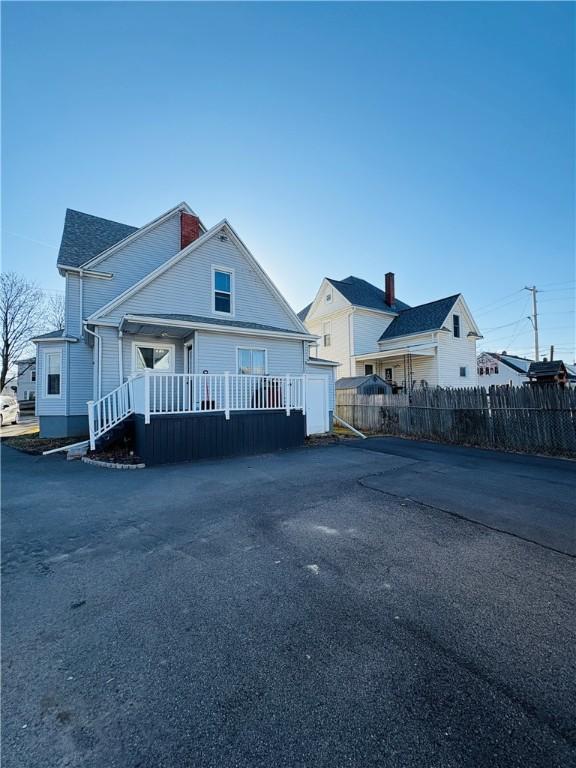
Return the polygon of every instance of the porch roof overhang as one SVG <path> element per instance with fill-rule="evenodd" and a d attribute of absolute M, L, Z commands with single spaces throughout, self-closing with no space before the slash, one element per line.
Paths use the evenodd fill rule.
<path fill-rule="evenodd" d="M 179 316 L 127 314 L 121 320 L 119 326 L 120 330 L 127 333 L 178 338 L 183 339 L 190 337 L 193 331 L 202 330 L 211 332 L 275 338 L 282 338 L 309 341 L 317 340 L 318 336 L 255 323 L 217 318 L 208 318 L 197 316 Z"/>
<path fill-rule="evenodd" d="M 369 353 L 355 356 L 355 360 L 360 362 L 393 358 L 408 355 L 422 357 L 432 357 L 436 354 L 437 342 L 432 344 L 419 346 L 405 346 L 388 350 Z"/>

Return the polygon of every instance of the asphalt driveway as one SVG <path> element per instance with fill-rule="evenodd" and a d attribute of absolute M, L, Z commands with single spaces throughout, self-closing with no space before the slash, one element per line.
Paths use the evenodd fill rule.
<path fill-rule="evenodd" d="M 459 472 L 435 474 L 422 465 L 448 466 L 439 453 L 427 459 L 353 445 L 298 450 L 275 455 L 124 472 L 106 471 L 52 457 L 32 457 L 3 449 L 3 755 L 5 767 L 70 766 L 141 768 L 168 766 L 314 766 L 366 766 L 451 768 L 576 765 L 575 560 L 546 541 L 565 520 L 542 521 L 542 541 L 527 540 L 517 512 L 506 517 L 506 469 L 500 494 L 494 477 L 490 481 L 511 531 L 466 519 L 428 498 L 437 486 L 471 482 Z M 550 460 L 548 482 L 574 516 L 574 474 Z M 532 487 L 514 503 L 531 516 Z M 513 471 L 530 477 L 535 468 L 528 459 Z M 418 482 L 418 500 L 410 499 L 410 481 Z"/>

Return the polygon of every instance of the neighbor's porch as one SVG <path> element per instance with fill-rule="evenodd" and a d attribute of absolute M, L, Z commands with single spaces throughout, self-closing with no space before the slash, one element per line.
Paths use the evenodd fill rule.
<path fill-rule="evenodd" d="M 436 386 L 438 382 L 437 353 L 437 344 L 415 347 L 406 346 L 399 348 L 355 356 L 355 375 L 376 374 L 392 384 L 399 391 L 409 391 L 415 388 Z"/>

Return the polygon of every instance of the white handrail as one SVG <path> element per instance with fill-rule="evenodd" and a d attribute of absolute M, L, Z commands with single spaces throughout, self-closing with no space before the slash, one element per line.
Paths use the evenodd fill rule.
<path fill-rule="evenodd" d="M 96 401 L 88 401 L 88 412 L 90 443 L 91 450 L 95 449 L 97 439 L 134 412 L 133 401 L 133 380 L 129 380 Z"/>

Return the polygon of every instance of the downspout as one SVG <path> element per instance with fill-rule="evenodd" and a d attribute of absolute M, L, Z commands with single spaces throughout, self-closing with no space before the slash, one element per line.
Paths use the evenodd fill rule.
<path fill-rule="evenodd" d="M 80 268 L 79 275 L 79 308 L 80 322 L 79 326 L 82 330 L 83 320 L 83 272 Z"/>
<path fill-rule="evenodd" d="M 97 342 L 97 399 L 99 400 L 101 397 L 101 371 L 102 349 L 102 340 L 99 334 L 89 329 L 85 322 L 84 327 L 86 332 L 94 337 Z"/>
<path fill-rule="evenodd" d="M 119 386 L 121 386 L 123 382 L 123 336 L 122 331 L 120 326 L 118 329 L 118 357 L 119 379 Z"/>

